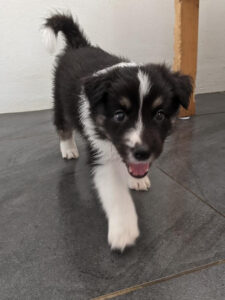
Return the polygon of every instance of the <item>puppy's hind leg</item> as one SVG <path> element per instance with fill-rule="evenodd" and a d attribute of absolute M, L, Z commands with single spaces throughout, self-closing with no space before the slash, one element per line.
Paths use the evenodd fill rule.
<path fill-rule="evenodd" d="M 60 148 L 62 156 L 65 159 L 74 159 L 79 157 L 79 154 L 75 140 L 75 135 L 73 130 L 58 130 L 58 132 L 60 139 Z"/>

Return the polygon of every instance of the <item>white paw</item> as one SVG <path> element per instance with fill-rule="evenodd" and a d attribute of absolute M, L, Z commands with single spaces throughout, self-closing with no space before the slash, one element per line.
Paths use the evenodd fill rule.
<path fill-rule="evenodd" d="M 131 176 L 129 176 L 128 183 L 129 188 L 137 191 L 147 191 L 151 186 L 150 180 L 147 174 L 145 177 L 138 179 L 139 178 L 135 178 Z"/>
<path fill-rule="evenodd" d="M 74 159 L 79 157 L 79 153 L 78 153 L 77 149 L 73 148 L 74 149 L 67 149 L 66 151 L 62 151 L 62 157 L 66 159 Z"/>
<path fill-rule="evenodd" d="M 135 215 L 133 219 L 128 219 L 123 216 L 123 218 L 121 219 L 116 218 L 112 220 L 109 222 L 108 241 L 110 245 L 112 250 L 114 249 L 118 249 L 122 252 L 127 246 L 133 246 L 136 240 L 139 235 L 139 231 L 137 223 L 137 219 Z"/>
<path fill-rule="evenodd" d="M 71 140 L 60 141 L 60 148 L 62 155 L 63 158 L 68 159 L 74 159 L 79 157 L 79 153 L 77 147 L 75 143 L 75 141 Z"/>

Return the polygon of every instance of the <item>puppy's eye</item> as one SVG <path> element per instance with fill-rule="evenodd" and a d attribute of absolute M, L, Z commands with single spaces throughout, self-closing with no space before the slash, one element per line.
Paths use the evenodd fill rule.
<path fill-rule="evenodd" d="M 159 121 L 163 121 L 165 118 L 166 117 L 164 111 L 162 110 L 158 110 L 155 115 L 155 117 L 154 115 L 155 120 Z"/>
<path fill-rule="evenodd" d="M 123 122 L 125 120 L 126 116 L 125 112 L 121 110 L 119 110 L 115 112 L 113 117 L 116 122 Z"/>

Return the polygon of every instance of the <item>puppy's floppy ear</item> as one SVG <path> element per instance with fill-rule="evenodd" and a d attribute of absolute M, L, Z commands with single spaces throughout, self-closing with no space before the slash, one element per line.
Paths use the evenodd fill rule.
<path fill-rule="evenodd" d="M 105 77 L 107 76 L 100 75 L 98 76 L 93 76 L 84 79 L 84 90 L 90 102 L 91 106 L 95 106 L 96 105 L 100 102 L 104 102 L 106 100 L 109 86 L 110 85 L 110 81 Z"/>
<path fill-rule="evenodd" d="M 172 72 L 173 81 L 172 83 L 173 85 L 174 99 L 178 101 L 185 109 L 187 109 L 189 104 L 191 93 L 192 95 L 193 89 L 193 81 L 191 77 L 187 75 L 184 75 L 179 72 L 174 72 L 173 74 Z"/>

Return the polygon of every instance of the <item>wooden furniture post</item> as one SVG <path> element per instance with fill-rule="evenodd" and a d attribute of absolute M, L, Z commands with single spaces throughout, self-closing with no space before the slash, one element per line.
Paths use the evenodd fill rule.
<path fill-rule="evenodd" d="M 199 5 L 199 0 L 175 0 L 175 17 L 174 40 L 174 60 L 173 69 L 176 71 L 180 70 L 184 73 L 192 76 L 195 88 L 195 86 L 197 63 L 198 36 L 198 27 Z M 191 101 L 188 109 L 186 110 L 182 108 L 179 115 L 181 117 L 190 116 L 195 114 L 195 105 L 194 92 L 191 97 Z"/>

